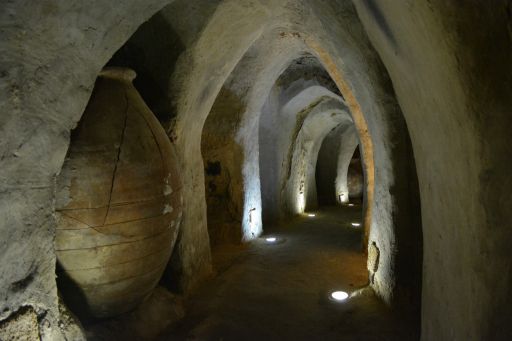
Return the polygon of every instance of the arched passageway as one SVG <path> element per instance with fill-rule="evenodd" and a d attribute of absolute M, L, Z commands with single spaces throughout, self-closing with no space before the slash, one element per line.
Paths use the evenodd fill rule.
<path fill-rule="evenodd" d="M 351 198 L 362 198 L 364 180 L 360 161 L 357 136 L 353 125 L 344 126 L 340 125 L 331 131 L 325 138 L 320 149 L 316 167 L 316 181 L 318 192 L 318 201 L 319 205 L 332 206 L 337 203 L 344 204 L 348 204 Z M 351 166 L 358 161 L 358 167 L 355 172 Z M 359 160 L 352 161 L 356 152 Z"/>
<path fill-rule="evenodd" d="M 111 60 L 110 65 L 131 67 L 140 73 L 139 90 L 165 128 L 177 151 L 179 168 L 183 178 L 183 198 L 184 210 L 177 243 L 165 272 L 162 284 L 182 292 L 197 284 L 209 271 L 211 265 L 210 238 L 216 241 L 216 232 L 212 228 L 208 231 L 205 189 L 222 189 L 210 177 L 229 173 L 231 188 L 223 188 L 224 204 L 213 195 L 210 209 L 211 227 L 215 226 L 215 214 L 228 212 L 233 223 L 227 233 L 244 241 L 255 240 L 262 232 L 261 218 L 264 206 L 279 219 L 289 220 L 291 216 L 316 206 L 315 166 L 321 143 L 330 130 L 339 125 L 355 125 L 363 151 L 366 178 L 366 191 L 363 245 L 371 238 L 371 244 L 380 246 L 379 267 L 372 264 L 372 289 L 390 305 L 394 290 L 408 286 L 395 278 L 391 269 L 398 260 L 390 247 L 397 233 L 393 219 L 381 221 L 376 230 L 374 218 L 392 214 L 387 209 L 381 212 L 373 210 L 375 186 L 387 187 L 392 183 L 387 177 L 375 177 L 376 171 L 388 171 L 379 164 L 393 163 L 391 150 L 374 149 L 374 144 L 388 136 L 369 131 L 368 114 L 361 108 L 379 100 L 369 95 L 357 99 L 350 88 L 364 87 L 364 78 L 344 79 L 342 63 L 333 62 L 331 54 L 346 56 L 347 60 L 355 60 L 349 55 L 371 53 L 356 44 L 346 51 L 326 50 L 322 42 L 329 32 L 316 31 L 317 17 L 310 23 L 311 29 L 293 26 L 299 13 L 287 8 L 285 26 L 265 25 L 265 10 L 261 8 L 261 21 L 252 19 L 252 25 L 241 25 L 246 32 L 237 32 L 240 38 L 231 50 L 222 50 L 223 42 L 232 38 L 233 32 L 223 31 L 219 36 L 218 26 L 235 11 L 243 12 L 243 7 L 224 4 L 210 8 L 208 14 L 200 24 L 205 26 L 201 32 L 177 24 L 180 13 L 189 15 L 195 10 L 175 2 L 156 14 L 135 33 Z M 283 161 L 277 174 L 269 173 L 265 157 L 278 153 L 272 159 Z M 190 62 L 211 51 L 210 66 Z M 287 129 L 275 131 L 275 117 L 266 120 L 278 111 L 277 119 Z M 383 118 L 397 113 L 376 106 Z M 270 199 L 261 204 L 261 193 L 271 192 Z M 209 72 L 216 62 L 220 72 L 211 77 Z M 376 130 L 385 130 L 387 125 L 373 123 Z M 350 65 L 366 71 L 368 64 Z M 217 145 L 225 147 L 224 152 L 215 147 L 219 135 L 221 139 Z M 173 47 L 169 48 L 167 37 L 172 37 Z M 279 148 L 272 150 L 272 137 Z M 202 140 L 203 144 L 203 161 L 200 153 Z M 217 49 L 209 48 L 213 40 Z M 382 197 L 385 203 L 394 199 Z M 260 128 L 266 125 L 268 134 Z M 264 178 L 267 185 L 259 185 Z M 386 80 L 372 79 L 378 83 Z"/>
<path fill-rule="evenodd" d="M 5 1 L 1 10 L 0 132 L 0 235 L 0 339 L 66 340 L 131 338 L 166 339 L 172 336 L 316 338 L 417 339 L 510 339 L 510 233 L 510 142 L 510 7 L 506 1 L 456 4 L 436 0 L 409 5 L 381 1 L 318 0 L 262 1 L 240 0 L 120 0 L 114 6 L 107 0 L 57 0 L 32 2 Z M 110 96 L 110 116 L 87 118 L 100 93 L 95 85 L 104 66 L 131 67 L 138 75 L 134 82 L 139 104 Z M 84 329 L 67 309 L 83 299 L 94 315 L 113 319 L 82 319 Z M 349 169 L 357 140 L 363 183 L 362 190 L 350 190 L 354 172 Z M 326 298 L 326 291 L 336 288 L 351 292 L 345 311 Z M 328 159 L 331 136 L 338 129 L 343 132 L 335 160 Z M 338 213 L 316 209 L 319 202 L 335 203 Z M 349 206 L 351 193 L 362 192 L 361 206 Z M 96 153 L 95 161 L 83 162 L 85 153 Z M 268 318 L 278 302 L 279 318 Z M 141 115 L 146 104 L 154 116 Z M 166 161 L 175 149 L 171 168 Z M 121 247 L 123 258 L 112 250 Z"/>
<path fill-rule="evenodd" d="M 333 205 L 337 202 L 336 195 L 336 187 L 335 185 L 338 174 L 338 158 L 336 157 L 339 153 L 340 145 L 341 126 L 339 126 L 330 131 L 329 133 L 322 142 L 319 152 L 317 162 L 315 168 L 315 178 L 317 193 L 318 205 L 321 206 Z"/>
<path fill-rule="evenodd" d="M 349 192 L 349 196 L 350 200 L 363 201 L 364 189 L 364 177 L 359 148 L 356 148 L 348 165 L 347 173 L 347 187 Z"/>

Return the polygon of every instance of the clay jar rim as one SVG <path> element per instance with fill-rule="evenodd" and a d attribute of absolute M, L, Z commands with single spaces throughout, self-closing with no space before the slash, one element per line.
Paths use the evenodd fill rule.
<path fill-rule="evenodd" d="M 125 67 L 107 67 L 103 68 L 99 75 L 100 77 L 105 78 L 118 80 L 131 83 L 136 77 L 137 75 L 135 71 L 129 68 Z"/>

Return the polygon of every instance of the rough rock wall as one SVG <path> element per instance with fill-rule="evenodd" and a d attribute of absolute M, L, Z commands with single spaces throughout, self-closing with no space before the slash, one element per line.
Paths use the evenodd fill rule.
<path fill-rule="evenodd" d="M 509 129 L 512 125 L 511 106 L 512 65 L 509 60 L 512 54 L 511 1 L 451 1 L 399 2 L 380 0 L 354 1 L 365 28 L 388 70 L 409 128 L 417 166 L 421 197 L 421 208 L 424 231 L 424 252 L 422 328 L 422 340 L 503 340 L 512 338 L 512 316 L 510 312 L 512 293 L 510 289 L 512 261 L 509 250 L 512 239 L 512 229 L 510 216 L 512 181 L 510 175 L 510 156 L 512 152 Z M 446 174 L 458 174 L 453 177 Z"/>
<path fill-rule="evenodd" d="M 237 95 L 223 87 L 204 125 L 201 144 L 205 173 L 205 188 L 206 196 L 208 233 L 212 247 L 224 243 L 240 243 L 242 239 L 241 221 L 243 214 L 244 193 L 243 178 L 241 173 L 244 157 L 242 146 L 236 142 L 235 137 L 239 124 L 239 116 L 243 111 L 244 107 Z"/>
<path fill-rule="evenodd" d="M 176 103 L 177 113 L 176 122 L 171 128 L 171 135 L 175 137 L 178 154 L 182 165 L 183 174 L 188 174 L 184 179 L 184 199 L 186 208 L 182 223 L 182 232 L 172 259 L 172 273 L 177 276 L 181 288 L 186 290 L 194 287 L 211 269 L 210 250 L 207 228 L 204 183 L 204 168 L 201 156 L 201 136 L 204 123 L 214 103 L 219 92 L 238 62 L 252 43 L 261 33 L 263 24 L 267 18 L 268 13 L 262 10 L 260 4 L 235 1 L 225 1 L 218 5 L 199 32 L 197 39 L 192 40 L 186 52 L 181 55 L 176 66 L 177 71 L 170 79 L 173 99 Z M 187 22 L 182 16 L 181 20 Z"/>
<path fill-rule="evenodd" d="M 232 202 L 238 201 L 237 205 L 241 205 L 240 226 L 242 239 L 246 241 L 259 236 L 262 231 L 261 215 L 262 211 L 259 160 L 259 142 L 258 126 L 262 108 L 278 76 L 303 47 L 300 41 L 289 37 L 283 37 L 279 35 L 279 31 L 271 30 L 262 34 L 253 44 L 238 63 L 224 86 L 234 94 L 242 105 L 238 107 L 232 104 L 230 116 L 224 122 L 230 122 L 235 127 L 233 139 L 234 145 L 240 146 L 243 152 L 233 148 L 228 152 L 240 156 L 242 161 L 236 166 L 240 169 L 239 176 L 233 180 L 243 185 L 236 189 L 231 197 Z M 263 141 L 267 140 L 265 135 Z"/>
<path fill-rule="evenodd" d="M 188 81 L 195 69 L 193 59 L 209 48 L 195 48 L 201 41 L 202 35 L 208 35 L 209 30 L 221 29 L 215 25 L 222 24 L 222 18 L 239 11 L 244 12 L 247 7 L 227 4 L 216 11 L 221 1 L 177 0 L 166 6 L 147 21 L 137 31 L 114 56 L 109 64 L 129 66 L 133 68 L 141 75 L 141 79 L 135 85 L 166 128 L 169 130 L 169 136 L 176 144 L 183 174 L 191 175 L 184 178 L 186 192 L 184 196 L 185 211 L 182 225 L 187 226 L 182 229 L 170 264 L 164 276 L 165 282 L 176 289 L 185 291 L 193 287 L 211 271 L 209 238 L 206 227 L 206 206 L 204 200 L 203 166 L 199 167 L 197 156 L 190 156 L 190 148 L 198 152 L 201 139 L 200 131 L 210 109 L 206 97 L 199 100 L 190 99 L 199 94 L 189 89 Z M 181 137 L 178 120 L 188 112 L 180 106 L 182 100 L 190 100 L 206 107 L 199 109 L 194 106 L 194 113 L 183 129 L 186 133 L 186 137 Z M 232 30 L 226 30 L 224 39 L 234 33 Z M 206 90 L 206 83 L 201 79 L 198 84 Z M 189 146 L 187 138 L 194 141 L 194 147 Z M 217 36 L 220 42 L 223 36 Z M 218 94 L 214 92 L 210 96 Z"/>
<path fill-rule="evenodd" d="M 401 126 L 400 115 L 382 67 L 367 40 L 350 3 L 346 2 L 333 6 L 324 2 L 306 2 L 293 1 L 287 5 L 280 1 L 262 3 L 227 0 L 218 4 L 193 39 L 182 39 L 187 47 L 178 60 L 174 74 L 170 77 L 172 97 L 176 104 L 176 122 L 171 127 L 170 134 L 175 139 L 183 168 L 186 210 L 182 226 L 182 233 L 174 255 L 172 268 L 183 288 L 192 287 L 210 267 L 205 203 L 197 198 L 204 198 L 204 184 L 203 163 L 200 156 L 200 138 L 204 122 L 214 103 L 219 92 L 235 69 L 252 71 L 251 62 L 259 72 L 246 72 L 245 75 L 258 75 L 253 78 L 248 78 L 241 88 L 248 90 L 244 101 L 247 105 L 240 132 L 238 136 L 244 149 L 244 163 L 242 173 L 244 184 L 244 198 L 257 199 L 256 190 L 258 186 L 257 138 L 253 137 L 259 115 L 259 103 L 280 73 L 286 68 L 287 59 L 294 60 L 297 55 L 285 56 L 287 51 L 277 50 L 284 56 L 267 59 L 268 68 L 261 69 L 265 49 L 257 48 L 256 55 L 247 52 L 257 43 L 268 49 L 275 39 L 294 40 L 303 45 L 302 51 L 316 56 L 348 99 L 362 142 L 368 193 L 366 226 L 382 251 L 382 266 L 376 275 L 375 286 L 380 295 L 390 302 L 395 286 L 393 266 L 396 254 L 393 197 L 403 197 L 400 191 L 392 194 L 387 190 L 393 185 L 393 158 L 403 157 L 401 153 L 395 153 L 392 146 L 400 142 L 400 137 L 406 129 Z M 241 225 L 249 225 L 249 210 L 245 209 Z M 377 198 L 379 203 L 378 209 L 372 209 Z M 373 196 L 374 186 L 380 191 Z M 325 21 L 332 22 L 329 26 L 322 25 Z M 397 129 L 388 134 L 390 126 Z M 175 27 L 179 35 L 183 30 Z M 259 85 L 250 87 L 251 82 Z M 377 147 L 374 151 L 373 142 Z"/>
<path fill-rule="evenodd" d="M 315 106 L 326 100 L 333 99 L 339 103 L 333 103 L 332 110 L 340 109 L 343 105 L 342 98 L 331 90 L 328 82 L 322 82 L 317 79 L 306 79 L 302 78 L 304 70 L 297 68 L 288 68 L 278 80 L 262 110 L 260 121 L 260 151 L 259 155 L 262 198 L 263 200 L 262 207 L 267 221 L 282 219 L 286 217 L 288 205 L 283 191 L 286 181 L 290 178 L 292 171 L 291 159 L 293 155 L 294 143 L 307 116 Z M 324 71 L 319 64 L 316 69 L 321 76 Z M 295 79 L 290 75 L 295 73 Z"/>
<path fill-rule="evenodd" d="M 306 209 L 311 210 L 317 208 L 318 204 L 315 172 L 319 153 L 322 142 L 332 129 L 341 124 L 346 125 L 353 123 L 351 119 L 346 107 L 337 100 L 330 99 L 321 102 L 311 108 L 305 109 L 303 121 L 298 124 L 298 129 L 297 136 L 293 141 L 291 145 L 291 156 L 288 167 L 290 171 L 284 182 L 284 205 L 289 214 L 294 214 L 303 213 Z"/>
<path fill-rule="evenodd" d="M 0 43 L 0 50 L 2 61 L 0 101 L 1 114 L 0 123 L 0 184 L 0 234 L 3 238 L 0 242 L 0 321 L 24 306 L 30 306 L 38 316 L 42 339 L 58 339 L 64 337 L 57 326 L 59 318 L 55 277 L 54 229 L 55 223 L 53 214 L 54 180 L 61 167 L 69 142 L 69 133 L 79 119 L 84 109 L 98 73 L 111 56 L 128 38 L 140 24 L 165 5 L 169 1 L 155 0 L 145 1 L 127 0 L 114 3 L 100 0 L 88 1 L 27 1 L 23 2 L 1 1 L 0 21 L 2 25 L 2 39 Z"/>
<path fill-rule="evenodd" d="M 347 203 L 350 196 L 361 198 L 364 190 L 364 183 L 361 165 L 360 163 L 359 172 L 358 183 L 356 187 L 352 186 L 355 178 L 351 177 L 350 168 L 351 160 L 358 143 L 357 135 L 353 124 L 348 125 L 340 125 L 328 134 L 322 143 L 322 146 L 319 152 L 316 170 L 316 179 L 319 205 L 333 205 L 337 203 Z"/>

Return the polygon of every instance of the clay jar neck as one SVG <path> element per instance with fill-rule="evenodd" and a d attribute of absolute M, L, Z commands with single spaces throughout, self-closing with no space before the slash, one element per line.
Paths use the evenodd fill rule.
<path fill-rule="evenodd" d="M 137 75 L 135 71 L 129 68 L 123 67 L 106 67 L 100 72 L 99 77 L 107 79 L 117 80 L 122 82 L 131 84 L 134 79 L 135 79 Z"/>

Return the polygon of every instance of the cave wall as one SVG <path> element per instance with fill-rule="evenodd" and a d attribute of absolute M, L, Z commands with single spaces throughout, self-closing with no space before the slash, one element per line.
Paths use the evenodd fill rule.
<path fill-rule="evenodd" d="M 336 194 L 336 200 L 340 203 L 348 203 L 350 198 L 350 193 L 348 181 L 348 173 L 352 157 L 356 148 L 358 148 L 358 140 L 357 133 L 353 125 L 345 129 L 340 137 L 340 147 L 337 161 L 338 161 L 337 177 L 335 182 Z"/>
<path fill-rule="evenodd" d="M 206 217 L 204 165 L 201 155 L 202 129 L 219 93 L 234 69 L 254 71 L 250 61 L 256 60 L 257 72 L 249 72 L 243 96 L 246 105 L 238 138 L 243 146 L 242 190 L 247 208 L 258 201 L 258 115 L 275 80 L 291 61 L 305 51 L 316 57 L 332 78 L 345 99 L 358 132 L 361 145 L 366 184 L 365 221 L 368 241 L 378 244 L 381 264 L 373 285 L 377 293 L 389 304 L 414 282 L 401 281 L 399 274 L 419 264 L 399 260 L 415 257 L 422 226 L 413 216 L 402 216 L 412 202 L 419 202 L 414 190 L 415 157 L 421 194 L 422 223 L 426 230 L 422 317 L 424 339 L 468 339 L 472 334 L 483 339 L 506 335 L 508 323 L 510 260 L 506 247 L 511 240 L 507 209 L 510 205 L 510 182 L 506 156 L 510 154 L 506 128 L 510 126 L 510 74 L 505 52 L 510 50 L 510 8 L 504 0 L 492 8 L 473 1 L 456 9 L 454 4 L 437 1 L 404 4 L 369 0 L 356 2 L 357 14 L 349 1 L 225 1 L 206 4 L 181 1 L 163 16 L 180 38 L 182 54 L 168 58 L 177 61 L 158 81 L 168 93 L 162 110 L 175 110 L 174 119 L 166 127 L 177 148 L 183 173 L 185 209 L 180 237 L 171 266 L 184 291 L 193 287 L 210 271 L 210 252 Z M 0 17 L 3 27 L 0 105 L 2 109 L 0 153 L 0 211 L 2 216 L 0 252 L 3 265 L 0 269 L 0 321 L 26 306 L 32 306 L 40 321 L 40 331 L 44 339 L 58 339 L 58 314 L 55 274 L 53 203 L 55 175 L 59 172 L 69 143 L 69 133 L 81 116 L 98 72 L 141 24 L 170 1 L 146 1 L 124 0 L 115 4 L 100 0 L 88 2 L 56 1 L 3 2 Z M 277 45 L 280 39 L 294 41 L 295 53 L 287 57 L 286 50 L 277 51 L 283 55 L 266 69 L 263 60 L 272 40 Z M 255 57 L 247 53 L 258 40 L 263 46 Z M 402 244 L 402 235 L 409 237 L 412 232 L 415 242 Z M 414 150 L 406 150 L 408 127 Z M 459 170 L 459 178 L 443 176 L 447 171 Z M 248 224 L 248 209 L 243 209 L 242 224 Z M 419 304 L 412 291 L 410 301 Z M 366 32 L 379 53 L 375 53 Z M 402 110 L 395 101 L 395 90 Z M 467 307 L 470 295 L 475 300 Z"/>
<path fill-rule="evenodd" d="M 321 143 L 315 172 L 318 203 L 320 206 L 325 205 L 334 205 L 337 201 L 335 184 L 338 173 L 338 157 L 340 149 L 341 134 L 343 133 L 345 127 L 339 126 L 331 130 Z"/>
<path fill-rule="evenodd" d="M 392 90 L 378 60 L 357 28 L 357 21 L 350 21 L 355 18 L 344 13 L 343 24 L 350 28 L 345 31 L 340 27 L 330 26 L 327 34 L 325 27 L 314 21 L 315 16 L 310 15 L 313 8 L 321 17 L 333 17 L 337 12 L 328 6 L 308 6 L 301 12 L 293 14 L 299 18 L 287 19 L 293 22 L 300 22 L 304 24 L 300 27 L 289 26 L 297 30 L 289 33 L 285 30 L 279 34 L 283 37 L 294 37 L 304 42 L 308 51 L 319 58 L 346 97 L 357 127 L 363 149 L 367 194 L 366 213 L 367 217 L 365 220 L 368 237 L 382 246 L 382 265 L 375 277 L 374 289 L 390 304 L 401 289 L 401 285 L 396 284 L 393 265 L 395 263 L 396 247 L 394 216 L 400 206 L 410 199 L 407 194 L 409 188 L 400 188 L 392 193 L 390 189 L 394 183 L 395 175 L 394 162 L 402 158 L 404 164 L 410 163 L 411 154 L 405 154 L 395 146 L 406 143 L 407 128 L 402 120 L 400 111 L 393 100 Z M 330 40 L 323 35 L 345 38 L 346 45 L 340 44 L 333 46 L 325 42 Z M 420 225 L 415 222 L 406 222 L 411 230 L 421 231 Z M 417 295 L 409 296 L 411 305 L 419 306 Z M 303 34 L 304 26 L 313 25 L 309 32 L 316 32 L 311 35 Z M 337 11 L 352 11 L 350 4 Z M 410 248 L 408 252 L 422 252 L 418 249 Z M 349 61 L 350 67 L 340 61 Z M 372 139 L 377 147 L 374 150 Z M 374 193 L 374 189 L 378 187 L 379 191 Z M 376 208 L 374 202 L 380 202 Z M 247 162 L 250 168 L 253 163 Z M 253 93 L 260 94 L 256 89 Z M 333 55 L 340 56 L 333 59 Z"/>
<path fill-rule="evenodd" d="M 401 158 L 401 153 L 393 154 L 392 145 L 400 142 L 399 136 L 405 131 L 400 125 L 401 114 L 393 99 L 393 95 L 378 59 L 365 37 L 351 4 L 345 3 L 335 9 L 327 4 L 298 4 L 282 7 L 282 3 L 268 3 L 264 4 L 226 1 L 218 5 L 199 35 L 179 58 L 174 73 L 170 78 L 172 95 L 176 104 L 177 118 L 169 127 L 169 132 L 176 144 L 184 175 L 184 199 L 186 208 L 182 224 L 182 231 L 171 265 L 174 277 L 178 279 L 182 288 L 192 288 L 209 269 L 209 249 L 205 203 L 197 198 L 204 198 L 204 181 L 203 162 L 200 155 L 200 138 L 203 126 L 220 90 L 236 68 L 251 70 L 251 61 L 263 71 L 244 73 L 254 75 L 253 82 L 259 79 L 264 87 L 255 86 L 248 91 L 244 100 L 248 108 L 242 116 L 243 130 L 249 134 L 238 134 L 244 148 L 244 163 L 242 173 L 244 184 L 244 199 L 251 198 L 243 203 L 249 208 L 253 199 L 257 202 L 258 178 L 252 175 L 258 175 L 257 144 L 252 137 L 257 125 L 259 105 L 280 72 L 285 69 L 289 58 L 295 59 L 298 55 L 286 56 L 286 50 L 277 49 L 283 56 L 265 66 L 261 61 L 265 54 L 261 53 L 259 58 L 248 52 L 253 44 L 262 43 L 264 48 L 269 34 L 278 45 L 279 39 L 295 41 L 302 50 L 316 56 L 345 95 L 355 121 L 363 148 L 368 196 L 365 221 L 367 238 L 372 230 L 373 239 L 381 244 L 383 266 L 376 276 L 375 287 L 377 292 L 390 303 L 396 286 L 392 268 L 395 254 L 392 198 L 402 194 L 386 191 L 393 183 L 392 157 Z M 242 221 L 243 231 L 250 231 L 249 210 L 245 209 Z M 377 210 L 373 210 L 374 197 L 373 192 L 376 187 L 383 188 L 377 195 L 380 204 Z M 327 18 L 338 24 L 326 27 L 321 23 Z M 332 44 L 332 36 L 344 44 Z M 372 138 L 378 146 L 377 150 L 373 149 Z M 398 128 L 388 135 L 391 126 Z M 244 89 L 249 89 L 239 77 Z M 246 84 L 252 84 L 247 77 Z M 248 57 L 241 63 L 243 56 Z"/>
<path fill-rule="evenodd" d="M 204 164 L 201 155 L 201 137 L 204 123 L 214 104 L 220 90 L 239 61 L 252 43 L 262 33 L 262 26 L 268 15 L 259 3 L 251 3 L 231 1 L 224 1 L 217 6 L 198 31 L 197 38 L 190 40 L 190 44 L 178 60 L 175 73 L 170 77 L 172 96 L 177 112 L 176 120 L 170 125 L 170 135 L 174 138 L 184 174 L 184 198 L 186 209 L 183 217 L 181 235 L 171 262 L 171 276 L 179 282 L 178 286 L 184 291 L 190 290 L 211 271 L 211 260 L 209 240 L 207 230 L 207 219 L 205 196 Z M 186 20 L 184 14 L 180 20 L 185 23 L 194 20 Z"/>
<path fill-rule="evenodd" d="M 352 158 L 349 164 L 347 175 L 347 185 L 350 199 L 360 199 L 363 197 L 364 189 L 364 177 L 360 158 Z"/>
<path fill-rule="evenodd" d="M 336 100 L 331 99 L 321 102 L 305 111 L 303 120 L 298 126 L 300 128 L 296 137 L 290 147 L 291 151 L 291 157 L 289 161 L 289 174 L 284 180 L 284 188 L 285 196 L 283 204 L 288 214 L 296 214 L 303 213 L 307 210 L 313 210 L 318 207 L 318 203 L 316 183 L 316 167 L 320 149 L 322 143 L 331 130 L 340 125 L 348 125 L 353 123 L 346 106 Z"/>
<path fill-rule="evenodd" d="M 286 181 L 290 178 L 293 171 L 292 160 L 295 142 L 305 120 L 315 106 L 332 99 L 330 109 L 339 110 L 343 105 L 341 97 L 328 89 L 325 83 L 320 82 L 315 79 L 306 79 L 300 78 L 289 83 L 279 79 L 263 108 L 260 120 L 260 162 L 261 189 L 263 198 L 262 206 L 267 221 L 284 219 L 289 212 L 284 188 Z M 282 77 L 292 78 L 286 74 L 296 72 L 286 70 Z M 297 72 L 300 76 L 303 71 Z"/>
<path fill-rule="evenodd" d="M 152 0 L 143 2 L 130 0 L 115 4 L 99 0 L 86 3 L 67 1 L 38 1 L 18 2 L 2 1 L 0 15 L 2 26 L 2 37 L 0 48 L 2 61 L 0 103 L 2 114 L 0 120 L 0 133 L 2 137 L 0 144 L 0 215 L 3 219 L 0 223 L 0 259 L 0 321 L 22 308 L 28 307 L 37 315 L 41 337 L 45 340 L 62 340 L 67 331 L 58 327 L 60 318 L 55 277 L 55 257 L 54 246 L 55 224 L 53 212 L 55 177 L 61 167 L 68 147 L 70 130 L 75 126 L 85 107 L 98 73 L 115 51 L 121 47 L 138 26 L 165 5 L 168 1 Z"/>
<path fill-rule="evenodd" d="M 511 1 L 434 1 L 401 3 L 392 1 L 368 0 L 354 3 L 367 32 L 387 68 L 409 128 L 417 166 L 421 198 L 421 208 L 424 231 L 422 338 L 426 340 L 483 339 L 505 340 L 512 337 L 510 306 L 512 298 L 510 288 L 512 259 L 508 251 L 512 236 L 510 213 L 512 183 L 508 158 L 512 152 L 509 138 L 512 73 L 510 58 L 512 50 Z"/>
<path fill-rule="evenodd" d="M 237 118 L 243 109 L 243 105 L 237 95 L 224 86 L 219 94 L 203 128 L 201 145 L 205 172 L 205 185 L 207 212 L 207 221 L 208 233 L 212 247 L 224 243 L 240 243 L 242 239 L 241 221 L 243 214 L 243 177 L 241 173 L 244 153 L 241 145 L 234 139 L 239 125 Z"/>
<path fill-rule="evenodd" d="M 319 205 L 331 205 L 348 203 L 350 198 L 362 198 L 362 194 L 364 190 L 364 182 L 362 166 L 358 158 L 359 163 L 357 169 L 353 166 L 352 157 L 358 145 L 358 140 L 355 128 L 353 124 L 341 125 L 332 130 L 325 138 L 322 143 L 319 153 L 316 168 L 316 175 L 317 193 Z"/>
<path fill-rule="evenodd" d="M 235 174 L 232 171 L 230 181 L 241 185 L 235 187 L 229 198 L 232 205 L 239 205 L 240 209 L 237 216 L 243 241 L 248 241 L 257 237 L 262 233 L 262 224 L 261 217 L 262 211 L 260 183 L 259 154 L 259 142 L 258 126 L 262 107 L 277 77 L 302 48 L 299 40 L 282 37 L 274 29 L 264 33 L 249 47 L 244 56 L 240 59 L 223 86 L 227 91 L 219 94 L 217 101 L 221 100 L 229 90 L 231 104 L 226 106 L 222 111 L 226 113 L 222 124 L 227 124 L 233 127 L 230 139 L 233 147 L 226 150 L 228 154 L 236 155 L 239 161 L 236 166 L 238 170 Z"/>

